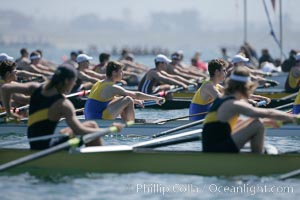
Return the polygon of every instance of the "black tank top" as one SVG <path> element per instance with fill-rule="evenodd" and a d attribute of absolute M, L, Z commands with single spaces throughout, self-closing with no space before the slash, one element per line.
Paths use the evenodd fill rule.
<path fill-rule="evenodd" d="M 57 125 L 58 121 L 53 121 L 49 120 L 48 116 L 49 108 L 56 102 L 60 99 L 65 98 L 63 95 L 59 94 L 50 97 L 46 97 L 42 95 L 42 86 L 35 90 L 30 99 L 29 116 L 28 123 L 28 127 L 27 134 L 28 138 L 43 136 L 53 134 Z M 49 147 L 49 145 L 50 139 L 48 140 L 44 140 L 33 142 L 30 143 L 31 150 L 32 149 L 45 149 Z"/>

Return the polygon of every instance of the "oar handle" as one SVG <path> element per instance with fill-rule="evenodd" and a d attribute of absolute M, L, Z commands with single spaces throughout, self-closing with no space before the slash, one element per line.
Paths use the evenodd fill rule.
<path fill-rule="evenodd" d="M 267 103 L 267 101 L 266 100 L 262 100 L 262 101 L 257 102 L 257 107 L 265 106 Z"/>

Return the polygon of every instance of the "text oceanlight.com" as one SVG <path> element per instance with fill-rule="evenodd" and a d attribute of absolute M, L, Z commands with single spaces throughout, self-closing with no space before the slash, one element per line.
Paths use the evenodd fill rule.
<path fill-rule="evenodd" d="M 159 194 L 164 195 L 168 193 L 199 193 L 203 192 L 218 193 L 230 193 L 243 194 L 254 195 L 258 193 L 293 193 L 295 189 L 291 186 L 283 185 L 272 185 L 254 184 L 252 185 L 247 183 L 239 185 L 232 185 L 210 184 L 199 185 L 193 184 L 181 184 L 165 185 L 157 183 L 144 183 L 142 184 L 131 184 L 127 185 L 127 189 L 132 192 L 140 193 L 155 194 Z"/>

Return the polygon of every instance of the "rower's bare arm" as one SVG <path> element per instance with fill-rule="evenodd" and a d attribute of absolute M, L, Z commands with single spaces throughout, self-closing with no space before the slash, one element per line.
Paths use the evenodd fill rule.
<path fill-rule="evenodd" d="M 161 82 L 172 85 L 177 85 L 181 86 L 185 88 L 187 88 L 187 85 L 186 84 L 176 80 L 172 78 L 166 76 L 160 73 L 157 73 L 153 74 L 153 77 L 160 82 Z"/>
<path fill-rule="evenodd" d="M 3 106 L 5 107 L 7 113 L 10 114 L 10 112 L 11 104 L 10 106 L 12 94 L 17 93 L 19 93 L 27 95 L 32 95 L 33 91 L 41 85 L 38 83 L 33 82 L 25 83 L 20 84 L 22 83 L 13 82 L 13 83 L 6 84 L 1 87 L 2 99 Z"/>
<path fill-rule="evenodd" d="M 99 80 L 98 79 L 90 76 L 83 72 L 79 72 L 78 74 L 78 78 L 82 80 L 83 81 L 85 81 L 95 83 Z"/>
<path fill-rule="evenodd" d="M 30 96 L 27 96 L 23 94 L 13 94 L 12 98 L 14 101 L 15 102 L 19 104 L 25 104 L 23 105 L 28 104 L 29 104 L 30 100 Z"/>
<path fill-rule="evenodd" d="M 254 107 L 249 104 L 249 103 L 241 101 L 235 101 L 234 104 L 237 112 L 246 116 L 248 116 L 254 118 L 268 118 L 283 121 L 290 122 L 294 122 L 296 119 L 296 115 L 292 115 L 288 113 L 281 111 L 273 109 L 266 109 Z"/>
<path fill-rule="evenodd" d="M 53 73 L 48 71 L 44 71 L 38 68 L 32 64 L 29 65 L 29 70 L 34 73 L 36 73 L 44 75 L 49 76 L 53 75 Z"/>
<path fill-rule="evenodd" d="M 106 78 L 106 75 L 105 74 L 101 74 L 91 70 L 85 70 L 84 72 L 88 75 L 94 78 L 102 80 Z"/>
<path fill-rule="evenodd" d="M 45 81 L 46 79 L 43 75 L 36 73 L 34 73 L 23 70 L 17 70 L 17 74 L 18 76 L 27 77 L 40 77 L 44 79 Z"/>

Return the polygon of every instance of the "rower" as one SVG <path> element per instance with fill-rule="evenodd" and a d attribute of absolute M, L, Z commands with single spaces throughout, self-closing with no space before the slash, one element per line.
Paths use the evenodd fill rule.
<path fill-rule="evenodd" d="M 195 68 L 195 69 L 188 68 L 184 68 L 179 65 L 180 63 L 180 55 L 176 52 L 171 55 L 172 62 L 167 66 L 166 71 L 167 73 L 172 75 L 176 75 L 180 77 L 185 81 L 188 80 L 192 80 L 192 79 L 198 82 L 202 81 L 203 79 L 207 77 L 207 75 L 203 73 L 199 70 Z M 187 84 L 190 84 L 190 82 L 187 82 Z"/>
<path fill-rule="evenodd" d="M 139 84 L 138 90 L 144 93 L 150 94 L 154 94 L 154 90 L 159 91 L 164 91 L 169 90 L 171 89 L 171 85 L 175 85 L 180 86 L 184 88 L 188 88 L 187 83 L 185 83 L 176 79 L 166 72 L 165 71 L 167 67 L 167 65 L 172 61 L 164 55 L 160 54 L 156 56 L 154 60 L 155 64 L 155 68 L 151 69 L 146 73 L 142 79 Z"/>
<path fill-rule="evenodd" d="M 71 91 L 72 93 L 77 92 L 84 89 L 90 89 L 94 83 L 95 83 L 100 79 L 104 79 L 104 76 L 93 71 L 89 69 L 90 61 L 94 58 L 84 54 L 79 54 L 76 59 L 78 66 L 77 71 L 78 69 L 78 75 L 75 86 L 73 87 Z"/>
<path fill-rule="evenodd" d="M 160 105 L 163 98 L 145 94 L 141 92 L 137 92 L 129 91 L 115 84 L 118 81 L 122 80 L 123 73 L 122 69 L 124 65 L 121 63 L 113 61 L 110 61 L 107 66 L 106 73 L 106 77 L 103 81 L 99 81 L 93 85 L 89 96 L 86 102 L 84 110 L 85 119 L 106 119 L 113 120 L 120 114 L 122 119 L 127 122 L 128 121 L 132 121 L 135 119 L 134 108 L 134 103 L 140 104 L 143 108 L 143 104 L 141 100 L 154 100 Z"/>
<path fill-rule="evenodd" d="M 76 116 L 74 107 L 70 101 L 65 96 L 65 94 L 69 93 L 74 85 L 77 77 L 77 72 L 73 67 L 59 66 L 50 81 L 45 84 L 41 84 L 33 82 L 25 83 L 7 84 L 2 87 L 3 103 L 7 113 L 7 118 L 16 117 L 20 118 L 18 115 L 10 111 L 11 106 L 10 103 L 11 95 L 15 93 L 23 93 L 31 96 L 29 110 L 29 114 L 27 136 L 30 138 L 54 134 L 57 125 L 60 119 L 64 117 L 69 127 L 64 130 L 72 135 L 84 135 L 93 132 L 100 131 L 100 130 L 96 122 L 92 121 L 87 121 L 80 123 Z M 52 139 L 32 142 L 30 142 L 30 149 L 45 149 L 63 142 L 67 140 L 67 138 L 57 137 Z M 101 145 L 101 140 L 97 139 L 89 143 L 88 145 Z M 116 125 L 120 128 L 122 126 Z"/>
<path fill-rule="evenodd" d="M 10 60 L 14 60 L 10 58 L 12 58 L 13 57 L 6 56 L 5 58 L 1 58 L 0 61 L 0 108 L 2 107 L 1 105 L 1 101 L 2 95 L 1 88 L 5 85 L 10 83 L 11 84 L 17 84 L 16 79 L 17 81 L 17 75 L 23 75 L 29 76 L 33 75 L 35 76 L 39 76 L 41 75 L 34 74 L 29 72 L 16 70 L 16 63 Z M 12 95 L 12 103 L 14 107 L 16 107 L 30 103 L 29 102 L 29 96 L 26 96 L 23 94 L 16 93 Z"/>
<path fill-rule="evenodd" d="M 223 81 L 226 76 L 226 63 L 224 60 L 220 59 L 214 59 L 209 62 L 208 67 L 210 78 L 208 81 L 203 81 L 201 87 L 198 89 L 193 97 L 189 110 L 189 114 L 194 116 L 190 116 L 190 120 L 200 120 L 204 118 L 210 107 L 212 103 L 217 97 L 221 97 L 223 92 L 223 87 L 219 83 Z M 194 115 L 199 113 L 204 113 L 200 115 Z"/>
<path fill-rule="evenodd" d="M 298 91 L 300 87 L 300 53 L 297 53 L 295 57 L 296 61 L 295 65 L 290 69 L 287 79 L 285 83 L 285 88 L 286 92 L 288 92 L 293 93 Z"/>
<path fill-rule="evenodd" d="M 245 69 L 249 71 L 251 79 L 255 81 L 259 81 L 257 82 L 264 87 L 277 86 L 279 83 L 275 81 L 266 79 L 261 76 L 268 75 L 269 75 L 269 73 L 265 73 L 260 70 L 253 69 L 249 67 L 248 66 L 249 59 L 243 56 L 245 55 L 241 54 L 238 54 L 233 57 L 231 63 L 232 61 L 233 66 L 229 69 L 227 69 L 227 76 L 228 76 L 232 73 L 230 72 L 234 70 L 238 67 L 245 67 Z"/>
<path fill-rule="evenodd" d="M 191 103 L 189 112 L 190 116 L 190 120 L 200 120 L 204 118 L 208 111 L 214 100 L 218 97 L 220 98 L 223 94 L 224 89 L 220 82 L 222 82 L 226 76 L 226 68 L 227 64 L 224 60 L 220 59 L 214 59 L 209 62 L 208 69 L 210 76 L 210 81 L 204 81 L 201 86 L 196 92 L 193 98 Z M 258 95 L 250 94 L 250 99 L 249 97 L 248 102 L 254 106 L 258 106 L 256 100 L 265 101 L 268 105 L 272 100 L 269 98 Z"/>
<path fill-rule="evenodd" d="M 216 99 L 211 107 L 209 112 L 205 118 L 202 135 L 203 152 L 226 152 L 237 153 L 249 140 L 251 144 L 251 151 L 254 153 L 262 153 L 264 144 L 264 126 L 262 120 L 258 118 L 268 118 L 274 120 L 264 120 L 264 122 L 274 122 L 275 126 L 280 121 L 273 121 L 278 120 L 285 122 L 290 122 L 299 123 L 297 116 L 273 109 L 266 109 L 253 107 L 245 101 L 256 88 L 256 84 L 250 81 L 250 72 L 243 67 L 237 67 L 230 76 L 226 83 L 224 91 L 225 91 L 225 96 Z M 240 123 L 237 123 L 239 115 L 244 115 L 249 117 L 249 119 Z"/>

